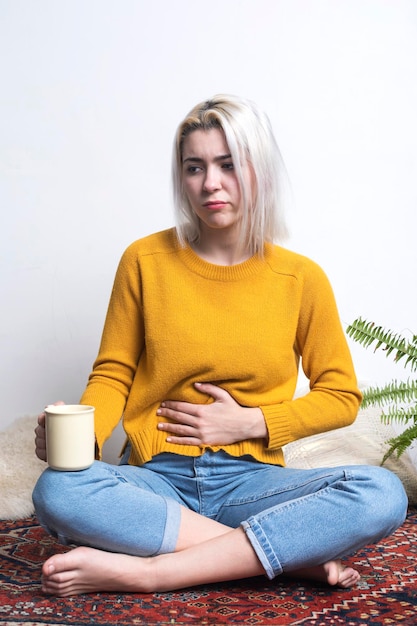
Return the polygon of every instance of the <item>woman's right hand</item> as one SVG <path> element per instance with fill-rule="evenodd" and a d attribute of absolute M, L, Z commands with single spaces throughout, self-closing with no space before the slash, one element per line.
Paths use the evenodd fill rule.
<path fill-rule="evenodd" d="M 46 444 L 45 421 L 45 412 L 42 412 L 38 417 L 38 425 L 35 429 L 35 451 L 38 458 L 44 461 L 47 461 Z M 52 404 L 56 405 L 61 405 L 65 404 L 62 400 Z"/>

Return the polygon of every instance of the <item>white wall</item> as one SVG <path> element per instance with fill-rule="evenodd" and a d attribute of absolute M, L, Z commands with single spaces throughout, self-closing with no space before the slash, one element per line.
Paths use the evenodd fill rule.
<path fill-rule="evenodd" d="M 333 282 L 344 324 L 361 314 L 396 330 L 417 333 L 416 259 L 417 139 L 417 4 L 416 0 L 213 0 L 201 3 L 187 0 L 0 0 L 0 207 L 1 211 L 0 250 L 1 325 L 0 330 L 0 429 L 21 415 L 37 413 L 46 403 L 58 399 L 78 401 L 97 350 L 114 273 L 122 251 L 132 240 L 172 224 L 169 181 L 172 138 L 177 124 L 194 103 L 219 92 L 236 93 L 257 100 L 270 115 L 293 186 L 294 202 L 290 217 L 292 236 L 288 246 L 319 261 Z M 393 372 L 403 377 L 403 370 L 353 344 L 352 349 L 360 378 L 380 382 Z"/>

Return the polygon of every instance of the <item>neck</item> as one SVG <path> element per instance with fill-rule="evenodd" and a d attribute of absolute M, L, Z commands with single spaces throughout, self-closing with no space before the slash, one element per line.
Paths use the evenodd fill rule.
<path fill-rule="evenodd" d="M 208 235 L 207 233 L 201 232 L 199 241 L 190 244 L 195 253 L 203 259 L 213 264 L 225 266 L 232 266 L 243 262 L 252 256 L 249 250 L 241 247 L 238 242 L 236 235 L 232 235 L 218 230 L 216 233 Z"/>

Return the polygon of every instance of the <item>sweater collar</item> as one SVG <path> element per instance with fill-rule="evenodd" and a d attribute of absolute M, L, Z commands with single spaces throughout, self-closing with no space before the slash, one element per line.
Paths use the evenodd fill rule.
<path fill-rule="evenodd" d="M 265 268 L 265 264 L 272 253 L 272 244 L 266 244 L 263 258 L 256 255 L 241 263 L 230 266 L 225 266 L 213 264 L 206 261 L 196 254 L 189 245 L 179 249 L 179 256 L 182 262 L 193 272 L 209 280 L 228 282 L 226 281 L 237 281 L 253 275 Z"/>

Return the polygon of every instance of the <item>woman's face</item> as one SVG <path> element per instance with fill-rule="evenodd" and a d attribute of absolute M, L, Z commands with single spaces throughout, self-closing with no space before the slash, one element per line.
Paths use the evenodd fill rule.
<path fill-rule="evenodd" d="M 207 131 L 203 130 L 196 130 L 189 133 L 184 139 L 182 159 L 182 176 L 183 186 L 191 207 L 200 220 L 202 232 L 214 229 L 238 230 L 242 209 L 241 204 L 242 200 L 240 188 L 228 146 L 222 130 L 215 128 Z"/>

